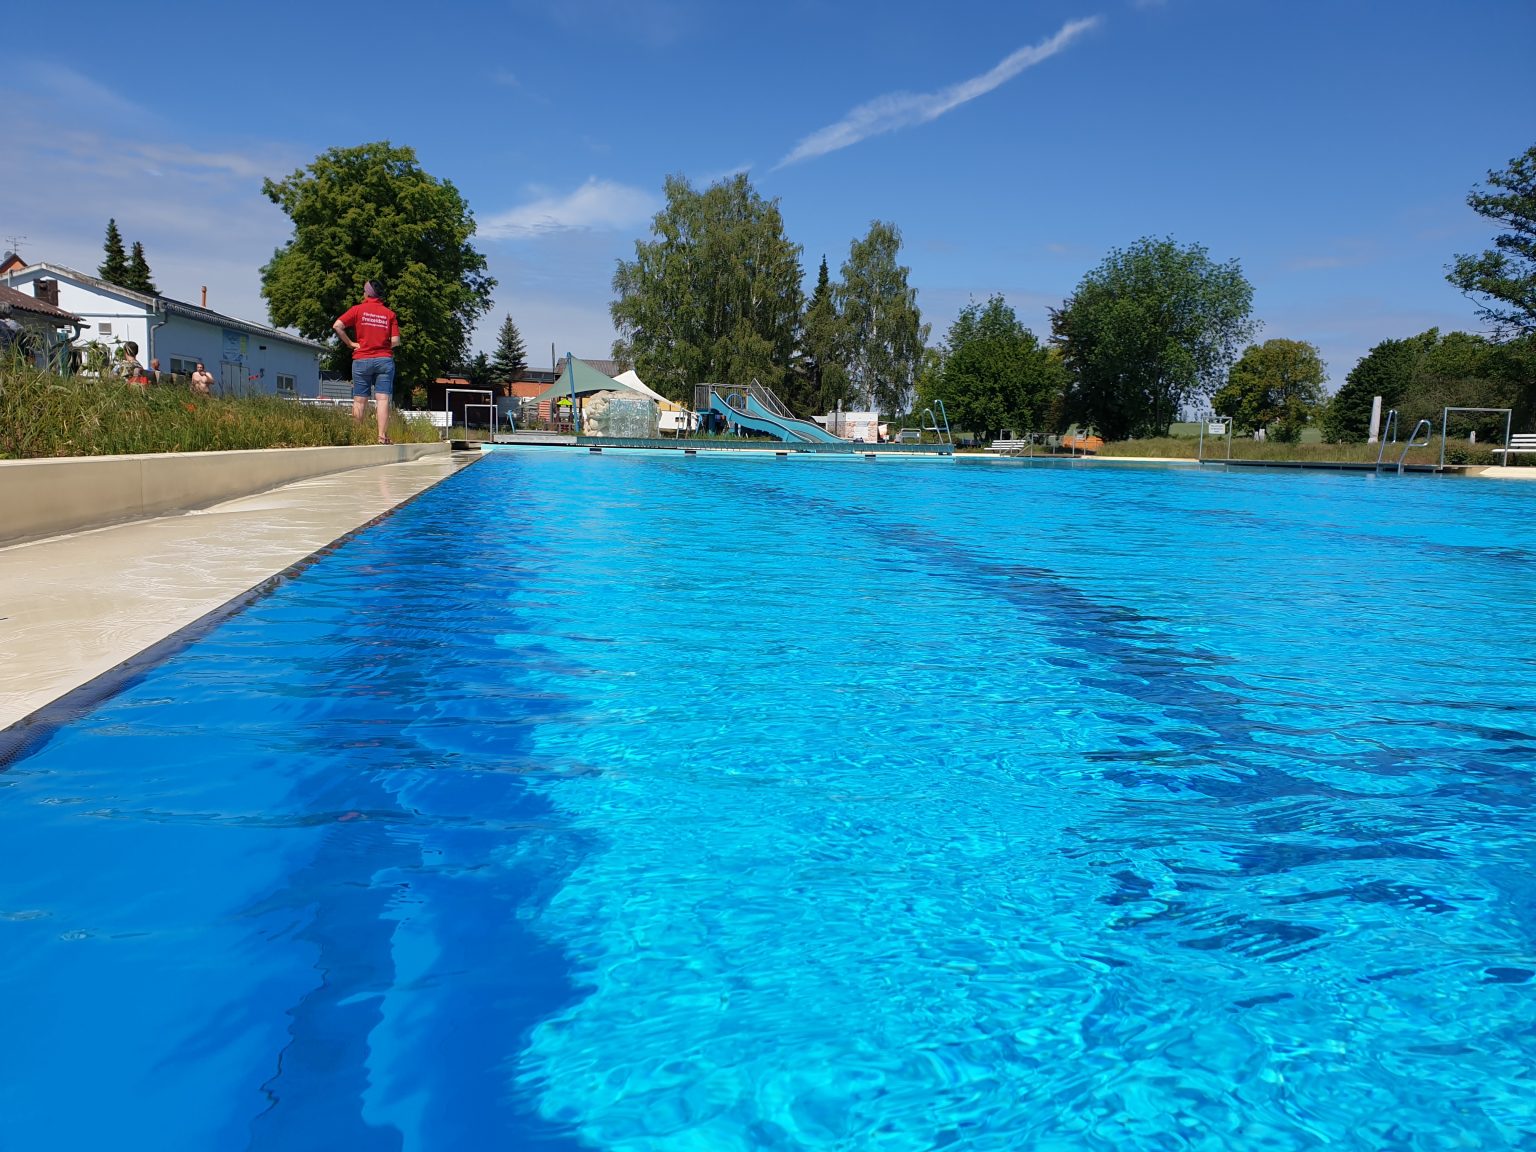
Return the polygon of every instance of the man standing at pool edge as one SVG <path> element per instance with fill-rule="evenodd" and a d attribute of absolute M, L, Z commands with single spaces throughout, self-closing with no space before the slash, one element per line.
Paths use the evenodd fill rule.
<path fill-rule="evenodd" d="M 352 349 L 353 415 L 355 420 L 362 422 L 367 397 L 372 394 L 375 402 L 379 444 L 392 443 L 387 433 L 389 409 L 395 374 L 393 351 L 401 342 L 396 314 L 380 302 L 376 287 L 369 281 L 364 284 L 362 301 L 350 309 L 334 322 L 333 327 L 339 338 Z M 355 339 L 347 335 L 347 328 L 353 329 Z"/>

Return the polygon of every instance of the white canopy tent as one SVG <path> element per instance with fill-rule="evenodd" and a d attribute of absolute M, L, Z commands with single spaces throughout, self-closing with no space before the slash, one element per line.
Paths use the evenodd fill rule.
<path fill-rule="evenodd" d="M 613 378 L 615 382 L 650 398 L 657 402 L 659 407 L 659 427 L 661 431 L 693 431 L 697 424 L 697 415 L 688 408 L 668 399 L 645 384 L 634 370 L 630 369 Z"/>

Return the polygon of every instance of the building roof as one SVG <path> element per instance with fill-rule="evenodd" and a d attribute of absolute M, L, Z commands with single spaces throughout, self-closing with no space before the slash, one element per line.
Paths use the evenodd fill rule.
<path fill-rule="evenodd" d="M 581 363 L 591 367 L 611 379 L 616 377 L 625 371 L 625 365 L 619 361 L 608 359 L 575 358 Z M 561 362 L 562 366 L 566 358 L 562 356 Z"/>
<path fill-rule="evenodd" d="M 303 346 L 316 351 L 330 351 L 329 346 L 267 325 L 245 320 L 161 295 L 152 296 L 134 291 L 64 266 L 43 262 L 26 266 L 24 272 L 45 271 L 80 285 L 137 302 L 148 311 L 161 311 L 224 327 L 236 328 L 254 334 Z"/>
<path fill-rule="evenodd" d="M 0 284 L 0 310 L 9 311 L 22 311 L 56 320 L 62 324 L 79 325 L 83 323 L 81 318 L 31 295 Z"/>

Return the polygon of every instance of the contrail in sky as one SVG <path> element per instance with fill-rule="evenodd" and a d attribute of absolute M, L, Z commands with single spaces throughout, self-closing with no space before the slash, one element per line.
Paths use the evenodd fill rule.
<path fill-rule="evenodd" d="M 805 137 L 775 167 L 780 168 L 845 148 L 870 137 L 913 125 L 927 123 L 968 102 L 993 90 L 1028 68 L 1058 53 L 1101 22 L 1099 16 L 1068 22 L 1054 35 L 1041 43 L 1021 48 L 984 73 L 931 93 L 891 93 L 877 97 L 855 108 L 842 119 Z"/>

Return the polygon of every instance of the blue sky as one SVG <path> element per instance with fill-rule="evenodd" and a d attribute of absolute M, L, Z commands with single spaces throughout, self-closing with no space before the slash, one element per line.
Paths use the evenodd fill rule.
<path fill-rule="evenodd" d="M 873 218 L 898 224 L 917 297 L 937 341 L 964 303 L 1001 291 L 1042 338 L 1053 306 L 1112 248 L 1149 234 L 1205 244 L 1217 260 L 1236 257 L 1255 286 L 1262 335 L 1308 339 L 1322 348 L 1334 386 L 1372 343 L 1436 326 L 1477 330 L 1473 306 L 1442 280 L 1452 254 L 1486 247 L 1492 230 L 1463 203 L 1470 186 L 1536 141 L 1536 5 L 1529 0 L 1076 0 L 965 4 L 569 0 L 427 7 L 380 0 L 347 13 L 286 0 L 255 7 L 152 3 L 126 10 L 88 1 L 71 5 L 64 31 L 48 6 L 26 5 L 6 16 L 11 70 L 0 78 L 0 132 L 8 169 L 0 191 L 0 246 L 16 235 L 25 256 L 94 269 L 107 216 L 145 246 L 160 288 L 239 315 L 264 318 L 257 269 L 288 236 L 287 219 L 258 192 L 262 176 L 283 176 L 328 147 L 385 139 L 414 147 L 428 172 L 454 181 L 474 208 L 497 287 L 495 308 L 474 341 L 488 349 L 502 315 L 514 315 L 536 363 L 557 348 L 604 357 L 613 336 L 607 310 L 613 266 L 647 230 L 669 172 L 703 183 L 745 168 L 762 194 L 778 198 L 810 280 L 823 253 L 834 271 Z"/>

